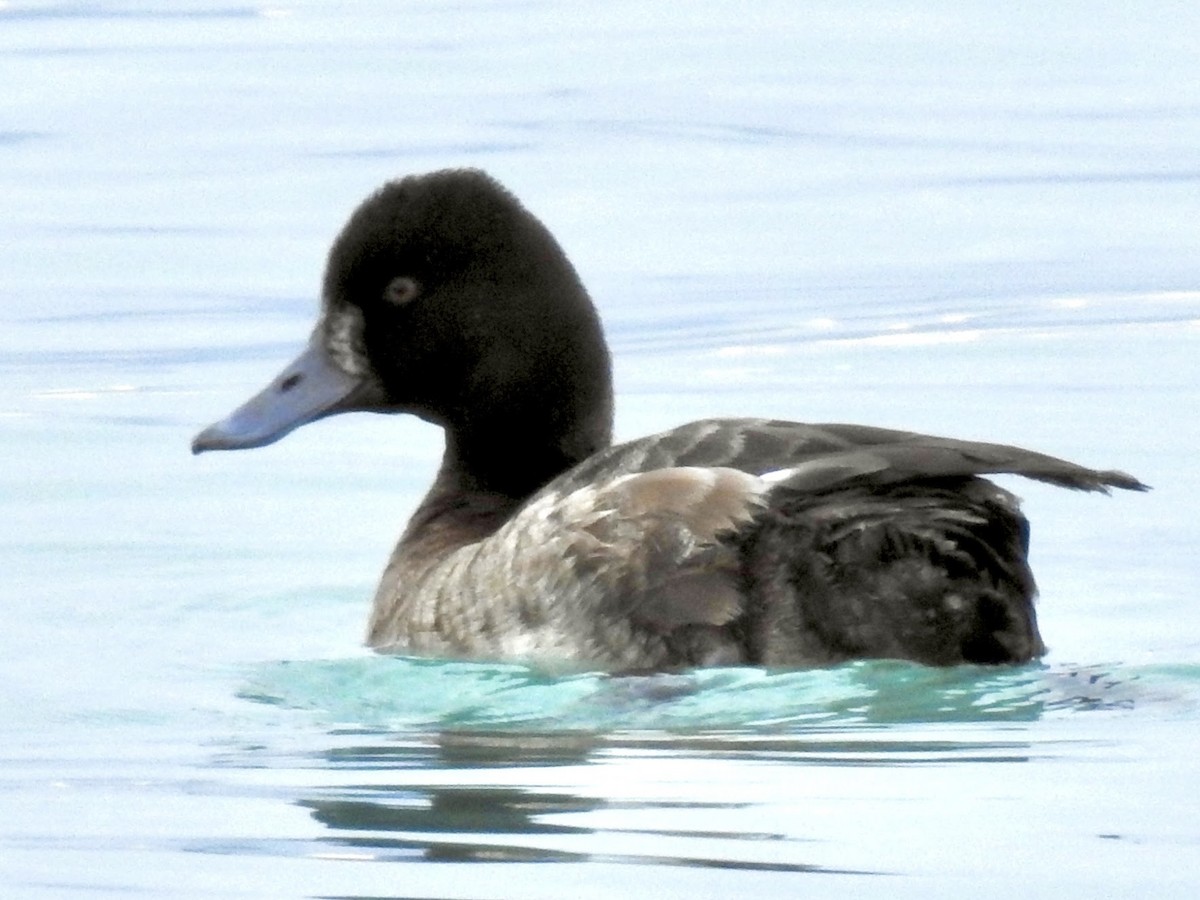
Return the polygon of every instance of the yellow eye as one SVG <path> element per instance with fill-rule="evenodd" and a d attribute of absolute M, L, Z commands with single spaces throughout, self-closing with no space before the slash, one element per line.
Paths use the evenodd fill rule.
<path fill-rule="evenodd" d="M 383 296 L 386 301 L 397 306 L 404 305 L 416 299 L 420 292 L 420 286 L 416 280 L 407 276 L 397 276 L 390 281 L 385 288 Z"/>

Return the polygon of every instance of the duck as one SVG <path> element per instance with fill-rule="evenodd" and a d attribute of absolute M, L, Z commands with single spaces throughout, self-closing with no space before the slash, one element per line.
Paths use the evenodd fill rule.
<path fill-rule="evenodd" d="M 1022 664 L 1047 652 L 1035 616 L 1035 584 L 1028 560 L 1030 526 L 1014 495 L 983 476 L 1008 473 L 1080 491 L 1147 490 L 1146 485 L 1122 471 L 1094 469 L 1018 447 L 851 424 L 811 424 L 760 418 L 711 418 L 614 445 L 611 361 L 598 312 L 568 257 L 548 229 L 493 177 L 476 169 L 449 169 L 390 180 L 356 208 L 329 249 L 316 325 L 300 355 L 251 399 L 194 437 L 193 453 L 263 447 L 301 426 L 337 414 L 360 411 L 412 414 L 444 429 L 444 454 L 431 487 L 405 527 L 375 592 L 365 643 L 381 653 L 520 663 L 559 669 L 652 672 L 708 666 L 823 667 L 860 659 L 899 659 L 932 666 Z"/>

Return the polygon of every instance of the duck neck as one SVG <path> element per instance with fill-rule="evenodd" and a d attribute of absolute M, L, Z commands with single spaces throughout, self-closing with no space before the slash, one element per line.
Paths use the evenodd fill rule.
<path fill-rule="evenodd" d="M 469 427 L 447 428 L 446 446 L 441 473 L 455 478 L 461 491 L 499 493 L 521 502 L 555 477 L 611 444 L 611 416 L 606 408 L 592 415 L 578 416 L 562 421 L 561 409 L 552 405 L 543 410 L 513 411 L 492 421 L 476 418 Z"/>
<path fill-rule="evenodd" d="M 610 358 L 596 311 L 571 270 L 566 271 L 563 284 L 546 285 L 511 310 L 508 317 L 495 323 L 484 354 L 469 362 L 455 361 L 462 373 L 451 373 L 441 386 L 438 402 L 430 406 L 428 418 L 445 428 L 445 452 L 437 480 L 411 522 L 407 537 L 417 540 L 423 530 L 445 527 L 462 535 L 463 542 L 477 540 L 494 530 L 523 502 L 557 476 L 612 444 L 613 392 Z M 532 301 L 549 295 L 557 298 L 553 309 L 545 309 Z"/>
<path fill-rule="evenodd" d="M 447 424 L 444 456 L 435 482 L 411 519 L 400 545 L 412 549 L 418 544 L 422 553 L 440 554 L 482 539 L 498 529 L 527 498 L 560 474 L 608 446 L 612 440 L 611 396 L 606 389 L 587 412 L 564 419 L 562 405 L 527 411 L 508 409 L 506 414 L 489 419 L 476 417 L 469 426 Z"/>

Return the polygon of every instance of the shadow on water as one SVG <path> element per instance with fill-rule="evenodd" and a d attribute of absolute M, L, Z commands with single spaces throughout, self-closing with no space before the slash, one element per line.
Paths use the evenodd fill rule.
<path fill-rule="evenodd" d="M 445 732 L 433 736 L 417 751 L 422 767 L 414 769 L 412 744 L 366 743 L 334 749 L 309 763 L 337 774 L 372 772 L 383 777 L 316 787 L 295 802 L 330 832 L 313 856 L 377 861 L 570 863 L 579 862 L 705 867 L 798 873 L 879 874 L 864 870 L 817 865 L 798 859 L 807 840 L 781 832 L 739 826 L 757 803 L 753 799 L 683 796 L 696 791 L 675 792 L 655 776 L 681 760 L 745 755 L 747 749 L 736 739 L 707 740 L 688 749 L 648 736 L 633 740 L 577 733 Z M 646 765 L 646 772 L 597 790 L 596 769 L 615 766 L 619 759 L 621 767 Z"/>

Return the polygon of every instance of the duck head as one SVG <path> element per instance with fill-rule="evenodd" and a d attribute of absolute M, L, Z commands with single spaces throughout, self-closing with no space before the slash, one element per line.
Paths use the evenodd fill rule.
<path fill-rule="evenodd" d="M 448 170 L 391 181 L 358 206 L 331 247 L 324 277 L 321 316 L 304 351 L 256 396 L 194 438 L 193 453 L 269 445 L 303 424 L 346 411 L 408 412 L 446 428 L 448 464 L 469 475 L 483 488 L 510 494 L 527 493 L 554 475 L 611 443 L 612 395 L 609 357 L 596 312 L 571 264 L 547 229 L 495 180 L 476 170 Z"/>

